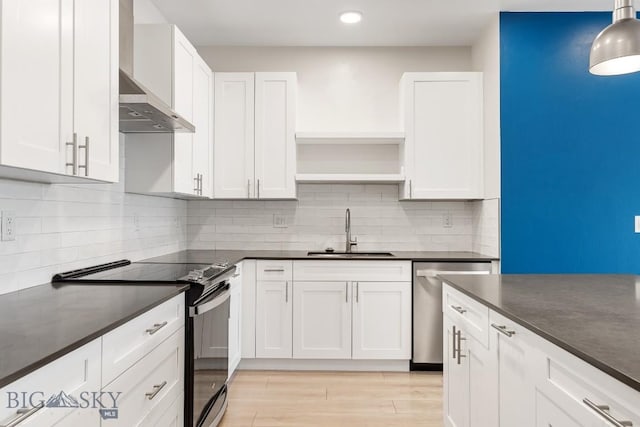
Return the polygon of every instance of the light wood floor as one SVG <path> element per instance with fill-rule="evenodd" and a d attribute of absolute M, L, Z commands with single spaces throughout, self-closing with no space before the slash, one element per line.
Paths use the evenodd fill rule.
<path fill-rule="evenodd" d="M 308 426 L 347 427 L 385 427 L 407 426 L 442 427 L 442 377 L 440 373 L 373 373 L 339 372 L 296 372 L 238 371 L 230 384 L 229 405 L 220 427 L 264 427 L 287 426 L 304 427 Z"/>

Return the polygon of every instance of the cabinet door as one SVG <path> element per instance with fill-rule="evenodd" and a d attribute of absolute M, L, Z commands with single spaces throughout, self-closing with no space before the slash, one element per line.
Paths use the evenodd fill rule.
<path fill-rule="evenodd" d="M 411 359 L 411 282 L 354 282 L 353 287 L 353 359 L 383 359 L 406 360 Z"/>
<path fill-rule="evenodd" d="M 292 358 L 292 300 L 291 283 L 287 281 L 257 282 L 256 309 L 256 358 Z"/>
<path fill-rule="evenodd" d="M 483 124 L 482 73 L 406 73 L 403 77 L 404 107 L 404 116 L 406 136 L 405 149 L 405 171 L 407 178 L 403 197 L 413 199 L 469 199 L 482 197 L 483 182 L 482 163 Z"/>
<path fill-rule="evenodd" d="M 201 190 L 197 194 L 205 197 L 212 197 L 212 177 L 211 173 L 213 166 L 213 75 L 207 64 L 201 58 L 196 57 L 194 69 L 193 120 L 196 130 L 193 136 L 193 175 L 199 174 L 201 178 Z"/>
<path fill-rule="evenodd" d="M 242 277 L 239 275 L 231 280 L 230 312 L 229 319 L 229 362 L 229 378 L 232 376 L 241 359 L 241 318 L 242 296 Z"/>
<path fill-rule="evenodd" d="M 457 348 L 457 334 L 460 330 L 459 325 L 456 325 L 452 320 L 445 316 L 443 329 L 443 391 L 444 423 L 446 427 L 465 427 L 469 425 L 469 365 L 465 357 L 458 358 Z"/>
<path fill-rule="evenodd" d="M 44 0 L 23 1 L 19 0 L 5 0 L 0 3 L 0 95 L 0 161 L 5 165 L 58 173 L 65 173 L 65 141 L 72 142 L 72 87 L 62 87 L 62 74 L 72 77 L 73 58 L 67 57 L 72 53 L 73 15 L 73 0 L 53 1 Z M 66 116 L 60 114 L 64 102 Z M 67 172 L 72 173 L 70 167 Z"/>
<path fill-rule="evenodd" d="M 75 1 L 74 50 L 74 126 L 80 148 L 78 161 L 79 175 L 107 181 L 118 181 L 119 168 L 118 110 L 119 106 L 118 87 L 118 32 L 119 2 L 115 0 L 90 1 Z"/>
<path fill-rule="evenodd" d="M 469 414 L 468 425 L 472 427 L 499 426 L 498 411 L 498 383 L 497 360 L 496 354 L 479 341 L 467 334 L 464 329 L 460 332 L 463 339 L 460 346 L 463 356 L 461 362 L 468 365 L 467 371 L 468 377 L 467 381 Z"/>
<path fill-rule="evenodd" d="M 517 425 L 523 427 L 534 427 L 534 415 L 535 387 L 531 378 L 532 362 L 529 356 L 534 352 L 523 338 L 527 332 L 521 327 L 501 317 L 498 319 L 492 311 L 491 316 L 492 325 L 497 325 L 491 327 L 490 346 L 496 352 L 497 364 L 499 403 L 499 417 L 501 426 L 508 426 Z M 497 331 L 496 326 L 503 327 L 505 332 Z"/>
<path fill-rule="evenodd" d="M 263 199 L 296 198 L 296 184 L 295 180 L 296 166 L 295 120 L 296 104 L 296 89 L 297 79 L 295 73 L 255 73 L 255 155 L 256 197 Z"/>
<path fill-rule="evenodd" d="M 351 318 L 352 310 L 349 295 L 350 282 L 295 282 L 293 286 L 293 358 L 326 359 L 351 359 Z"/>
<path fill-rule="evenodd" d="M 255 197 L 254 172 L 254 73 L 215 73 L 214 106 L 215 115 L 214 122 L 214 198 L 246 199 Z"/>
<path fill-rule="evenodd" d="M 173 107 L 176 112 L 181 115 L 187 120 L 192 121 L 194 117 L 194 73 L 195 59 L 197 55 L 196 50 L 176 26 L 172 26 L 174 35 L 173 56 Z"/>

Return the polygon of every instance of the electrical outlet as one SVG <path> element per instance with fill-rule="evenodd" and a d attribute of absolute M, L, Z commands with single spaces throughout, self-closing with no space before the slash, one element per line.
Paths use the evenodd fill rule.
<path fill-rule="evenodd" d="M 278 214 L 274 214 L 273 219 L 273 227 L 276 228 L 287 228 L 288 226 L 286 222 L 286 218 L 284 215 Z"/>
<path fill-rule="evenodd" d="M 453 227 L 453 223 L 452 216 L 450 212 L 446 212 L 448 213 L 443 214 L 443 220 L 442 218 L 443 224 L 443 228 L 451 228 Z"/>
<path fill-rule="evenodd" d="M 180 228 L 181 224 L 180 219 L 181 218 L 177 216 L 175 217 L 174 218 L 174 227 L 176 228 Z"/>
<path fill-rule="evenodd" d="M 635 233 L 640 233 L 640 216 L 635 216 Z"/>
<path fill-rule="evenodd" d="M 133 220 L 134 230 L 136 232 L 140 230 L 140 222 L 138 214 L 134 214 Z"/>
<path fill-rule="evenodd" d="M 15 240 L 16 230 L 15 216 L 15 212 L 11 211 L 3 211 L 2 214 L 2 237 L 1 237 L 3 241 L 11 241 Z"/>

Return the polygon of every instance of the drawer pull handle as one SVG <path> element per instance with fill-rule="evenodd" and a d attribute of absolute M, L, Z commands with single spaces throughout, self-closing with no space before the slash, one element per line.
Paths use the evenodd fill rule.
<path fill-rule="evenodd" d="M 167 385 L 167 381 L 163 381 L 162 383 L 158 385 L 154 385 L 153 388 L 154 390 L 151 392 L 145 393 L 145 396 L 150 400 L 151 400 Z"/>
<path fill-rule="evenodd" d="M 165 321 L 159 324 L 154 324 L 154 327 L 146 330 L 145 332 L 149 334 L 149 335 L 153 335 L 168 324 L 168 323 L 169 322 Z"/>
<path fill-rule="evenodd" d="M 586 405 L 614 426 L 619 427 L 633 427 L 633 423 L 630 421 L 620 421 L 615 418 L 609 413 L 610 407 L 607 405 L 599 405 L 593 402 L 587 398 L 584 398 L 583 401 Z"/>
<path fill-rule="evenodd" d="M 467 312 L 467 310 L 460 306 L 457 306 L 451 305 L 451 308 L 457 312 L 461 314 L 463 314 Z"/>
<path fill-rule="evenodd" d="M 19 409 L 16 413 L 16 417 L 11 420 L 5 424 L 0 425 L 0 427 L 16 427 L 28 418 L 34 414 L 45 406 L 44 402 L 42 402 L 30 409 Z"/>
<path fill-rule="evenodd" d="M 498 325 L 494 323 L 492 323 L 491 326 L 498 331 L 503 334 L 509 337 L 511 337 L 516 334 L 516 332 L 512 330 L 508 330 L 506 326 L 502 325 Z"/>
<path fill-rule="evenodd" d="M 263 270 L 265 271 L 263 272 L 283 272 L 286 270 L 283 268 L 268 268 Z"/>

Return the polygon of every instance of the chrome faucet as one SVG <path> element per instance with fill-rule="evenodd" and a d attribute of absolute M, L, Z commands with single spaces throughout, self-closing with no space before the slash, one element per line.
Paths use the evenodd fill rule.
<path fill-rule="evenodd" d="M 348 253 L 352 253 L 352 248 L 357 245 L 357 236 L 352 239 L 351 234 L 351 218 L 350 209 L 348 208 L 346 209 L 345 218 L 346 245 L 345 252 Z"/>

